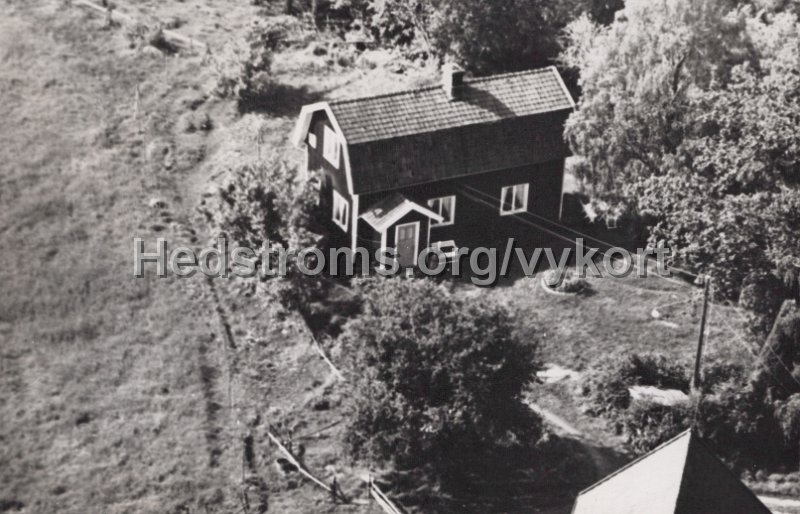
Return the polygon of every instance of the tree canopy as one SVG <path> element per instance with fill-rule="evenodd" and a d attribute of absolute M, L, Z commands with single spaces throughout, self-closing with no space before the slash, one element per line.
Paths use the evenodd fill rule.
<path fill-rule="evenodd" d="M 583 158 L 579 173 L 597 196 L 630 206 L 651 221 L 653 243 L 666 242 L 673 250 L 677 264 L 714 275 L 721 294 L 736 298 L 745 278 L 752 272 L 776 271 L 800 254 L 795 234 L 800 222 L 800 134 L 796 129 L 800 120 L 800 78 L 796 72 L 800 59 L 800 29 L 794 13 L 757 13 L 746 7 L 733 8 L 724 0 L 649 2 L 645 0 L 630 0 L 609 27 L 598 26 L 584 16 L 569 25 L 569 45 L 563 57 L 568 65 L 579 69 L 582 93 L 578 110 L 567 122 L 566 135 L 575 153 Z"/>
<path fill-rule="evenodd" d="M 528 69 L 552 64 L 560 51 L 560 32 L 578 12 L 588 11 L 594 19 L 608 20 L 620 5 L 618 1 L 495 0 L 372 0 L 369 4 L 372 15 L 368 23 L 377 37 L 387 44 L 409 45 L 415 43 L 419 51 L 427 53 L 438 59 L 452 59 L 471 71 L 480 74 Z"/>
<path fill-rule="evenodd" d="M 509 315 L 502 307 L 483 301 L 461 299 L 429 281 L 378 279 L 362 283 L 363 312 L 347 324 L 340 338 L 342 352 L 355 383 L 350 405 L 352 415 L 347 437 L 354 455 L 391 463 L 401 470 L 425 470 L 440 478 L 456 474 L 480 453 L 498 447 L 532 447 L 541 437 L 541 422 L 521 400 L 524 389 L 534 379 L 536 341 L 530 333 L 523 342 L 515 332 Z"/>

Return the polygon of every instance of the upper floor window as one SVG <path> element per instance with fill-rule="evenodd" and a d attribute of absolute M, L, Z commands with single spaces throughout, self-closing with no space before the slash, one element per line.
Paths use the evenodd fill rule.
<path fill-rule="evenodd" d="M 527 211 L 528 203 L 529 183 L 503 187 L 501 191 L 501 196 L 500 215 L 509 215 Z"/>
<path fill-rule="evenodd" d="M 336 132 L 326 125 L 324 132 L 324 143 L 323 154 L 324 158 L 337 168 L 338 168 L 340 159 L 340 145 L 338 136 Z"/>
<path fill-rule="evenodd" d="M 348 228 L 349 214 L 349 202 L 337 191 L 333 189 L 333 221 L 343 230 L 347 232 Z"/>
<path fill-rule="evenodd" d="M 317 148 L 317 138 L 315 134 L 313 133 L 309 133 L 308 136 L 308 144 L 313 148 Z"/>
<path fill-rule="evenodd" d="M 456 197 L 454 196 L 443 197 L 429 200 L 428 205 L 432 211 L 442 216 L 443 220 L 440 222 L 431 221 L 431 226 L 440 226 L 453 225 L 455 217 Z"/>

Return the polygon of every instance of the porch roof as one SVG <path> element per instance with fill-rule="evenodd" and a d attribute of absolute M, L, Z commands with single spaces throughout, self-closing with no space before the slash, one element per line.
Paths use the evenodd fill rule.
<path fill-rule="evenodd" d="M 365 211 L 360 217 L 377 231 L 382 233 L 409 213 L 415 211 L 420 213 L 437 222 L 443 221 L 442 216 L 419 204 L 410 200 L 399 193 L 395 193 L 374 204 Z"/>

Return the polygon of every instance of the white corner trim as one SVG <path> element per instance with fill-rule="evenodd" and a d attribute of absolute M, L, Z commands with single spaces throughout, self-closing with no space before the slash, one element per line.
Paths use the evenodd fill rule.
<path fill-rule="evenodd" d="M 352 206 L 351 221 L 352 225 L 351 236 L 351 251 L 356 252 L 358 248 L 358 225 L 360 217 L 359 214 L 359 207 L 360 199 L 359 195 L 352 195 Z"/>

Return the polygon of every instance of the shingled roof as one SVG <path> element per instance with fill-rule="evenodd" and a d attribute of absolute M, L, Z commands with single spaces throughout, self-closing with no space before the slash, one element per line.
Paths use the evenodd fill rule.
<path fill-rule="evenodd" d="M 352 192 L 356 194 L 391 190 L 479 173 L 496 172 L 563 159 L 570 153 L 562 135 L 564 123 L 575 104 L 556 67 L 479 78 L 468 78 L 458 84 L 454 98 L 443 85 L 364 98 L 317 103 L 303 108 L 292 138 L 295 145 L 301 147 L 306 140 L 314 113 L 324 112 L 346 143 L 345 160 L 349 173 Z"/>
<path fill-rule="evenodd" d="M 426 88 L 370 97 L 328 102 L 349 145 L 420 134 L 485 123 L 490 123 L 510 118 L 526 116 L 574 108 L 574 103 L 556 68 L 552 67 L 479 78 L 467 78 L 461 89 L 458 101 L 451 101 L 439 85 Z"/>

